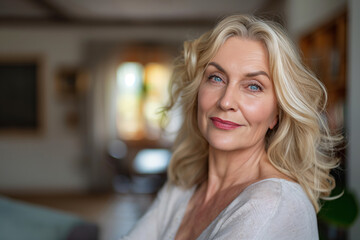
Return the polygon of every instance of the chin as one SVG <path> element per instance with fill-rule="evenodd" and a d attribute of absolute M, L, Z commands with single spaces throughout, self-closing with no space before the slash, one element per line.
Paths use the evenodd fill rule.
<path fill-rule="evenodd" d="M 241 149 L 241 145 L 240 147 L 238 141 L 236 141 L 232 139 L 220 138 L 222 139 L 214 139 L 216 140 L 209 139 L 209 142 L 208 140 L 209 146 L 210 146 L 215 149 L 223 151 L 233 151 Z M 236 143 L 238 144 L 233 144 Z"/>

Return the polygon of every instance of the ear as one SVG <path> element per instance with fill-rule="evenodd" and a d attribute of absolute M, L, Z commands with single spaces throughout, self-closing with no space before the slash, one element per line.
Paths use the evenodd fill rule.
<path fill-rule="evenodd" d="M 278 116 L 277 114 L 271 123 L 269 127 L 269 129 L 271 129 L 272 130 L 276 125 L 278 121 Z"/>

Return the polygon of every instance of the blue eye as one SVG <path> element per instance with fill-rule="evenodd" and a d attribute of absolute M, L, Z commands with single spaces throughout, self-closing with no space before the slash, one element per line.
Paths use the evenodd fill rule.
<path fill-rule="evenodd" d="M 252 84 L 248 86 L 251 91 L 261 91 L 262 90 L 260 86 L 255 84 Z"/>
<path fill-rule="evenodd" d="M 223 81 L 220 77 L 215 75 L 211 75 L 209 78 L 209 79 L 215 81 L 213 82 L 218 82 L 219 83 Z"/>
<path fill-rule="evenodd" d="M 221 82 L 222 80 L 220 77 L 214 76 L 214 80 L 218 82 Z"/>

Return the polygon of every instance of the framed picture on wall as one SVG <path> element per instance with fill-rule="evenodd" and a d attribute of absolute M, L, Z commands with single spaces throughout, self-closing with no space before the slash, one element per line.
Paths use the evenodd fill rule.
<path fill-rule="evenodd" d="M 6 132 L 20 132 L 18 133 L 26 132 L 37 133 L 43 129 L 43 111 L 41 71 L 41 60 L 36 57 L 6 57 L 0 56 L 0 134 Z"/>

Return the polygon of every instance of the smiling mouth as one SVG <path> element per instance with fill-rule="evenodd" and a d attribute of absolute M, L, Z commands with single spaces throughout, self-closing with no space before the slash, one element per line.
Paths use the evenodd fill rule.
<path fill-rule="evenodd" d="M 239 127 L 242 125 L 233 122 L 224 120 L 220 118 L 215 117 L 211 117 L 210 119 L 215 127 L 224 130 L 231 130 Z"/>

